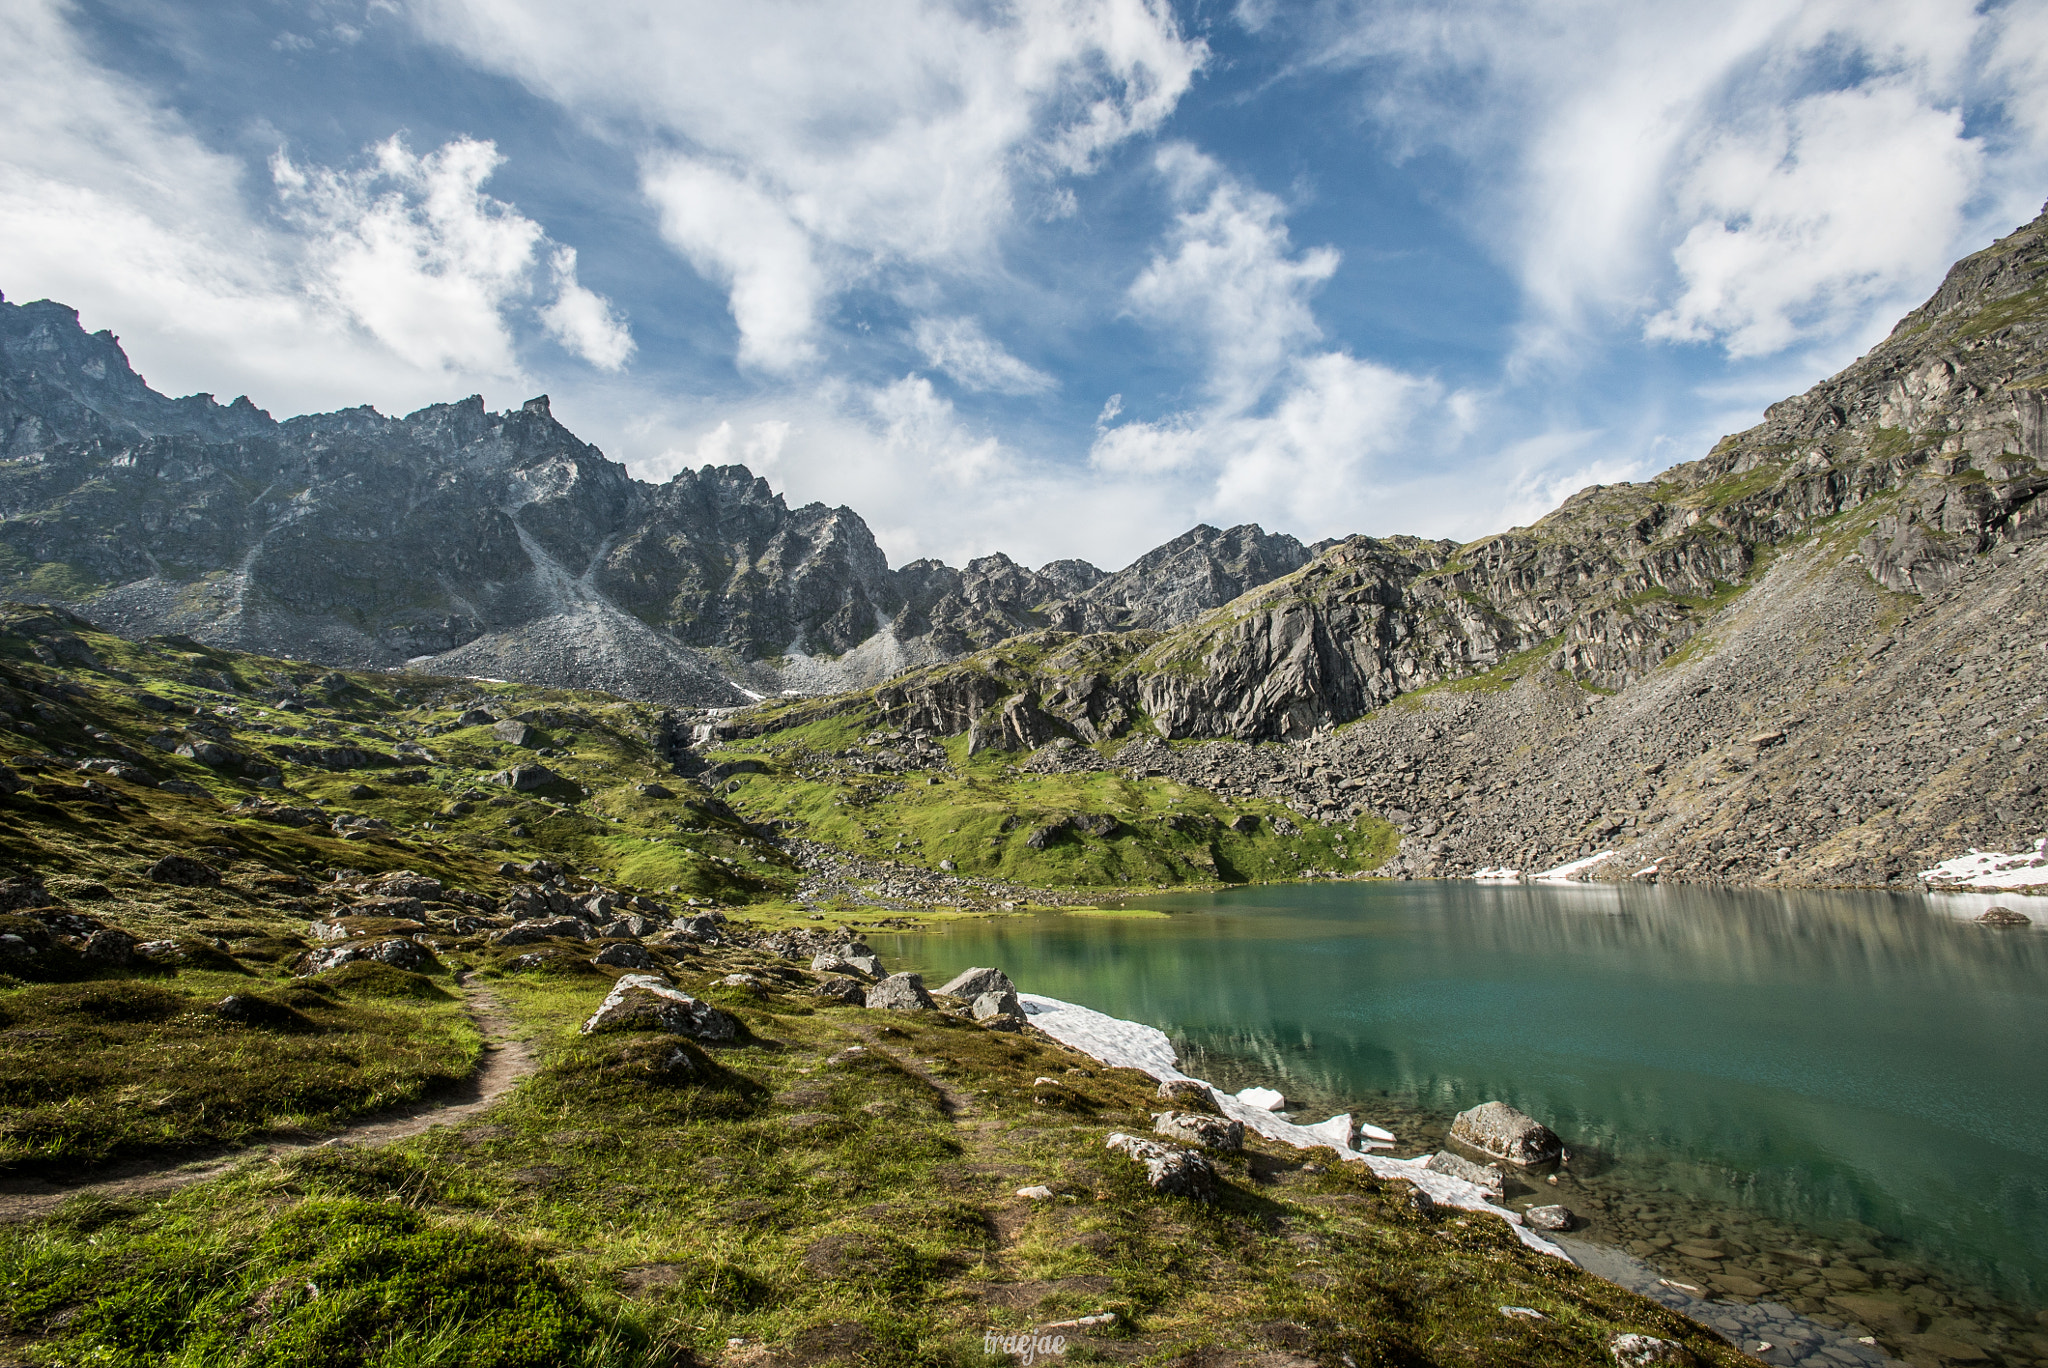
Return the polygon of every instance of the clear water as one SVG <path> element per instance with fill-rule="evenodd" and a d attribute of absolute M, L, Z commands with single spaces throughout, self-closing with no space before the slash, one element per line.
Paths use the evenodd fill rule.
<path fill-rule="evenodd" d="M 1375 883 L 1267 887 L 1145 900 L 1171 917 L 1117 920 L 1051 915 L 963 922 L 937 933 L 870 939 L 891 963 L 924 970 L 930 983 L 972 964 L 1001 966 L 1024 988 L 1165 1028 L 1193 1060 L 1325 1106 L 1439 1116 L 1497 1097 L 1549 1123 L 1585 1164 L 1652 1190 L 1681 1192 L 1798 1229 L 1881 1237 L 1886 1251 L 2028 1307 L 2048 1301 L 2048 927 L 1995 932 L 1962 919 L 1984 905 L 1879 894 Z"/>

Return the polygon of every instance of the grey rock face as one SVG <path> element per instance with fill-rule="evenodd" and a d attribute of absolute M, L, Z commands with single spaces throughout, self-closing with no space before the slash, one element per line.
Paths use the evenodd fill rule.
<path fill-rule="evenodd" d="M 1609 1348 L 1616 1363 L 1622 1368 L 1650 1368 L 1658 1364 L 1686 1365 L 1694 1362 L 1693 1356 L 1681 1345 L 1675 1342 L 1639 1333 L 1629 1333 L 1616 1336 L 1610 1341 Z"/>
<path fill-rule="evenodd" d="M 1172 1140 L 1224 1152 L 1236 1152 L 1243 1148 L 1245 1128 L 1241 1121 L 1196 1113 L 1170 1112 L 1155 1115 L 1154 1133 Z"/>
<path fill-rule="evenodd" d="M 416 659 L 443 673 L 489 675 L 693 705 L 732 706 L 747 701 L 720 656 L 766 691 L 868 686 L 907 666 L 953 659 L 1018 633 L 1058 625 L 1089 629 L 1175 624 L 1305 560 L 1300 543 L 1251 528 L 1197 528 L 1114 577 L 1075 561 L 1034 572 L 996 555 L 957 570 L 926 560 L 893 571 L 858 514 L 817 504 L 794 509 L 744 466 L 705 467 L 646 484 L 556 423 L 544 395 L 506 413 L 487 412 L 478 396 L 392 419 L 365 407 L 277 422 L 244 398 L 222 407 L 205 394 L 174 401 L 147 388 L 109 333 L 84 334 L 72 310 L 48 303 L 0 306 L 0 458 L 0 541 L 31 564 L 60 562 L 89 587 L 96 620 L 133 635 L 177 631 L 217 644 L 337 664 L 394 668 Z M 219 593 L 193 597 L 159 565 L 215 576 Z"/>
<path fill-rule="evenodd" d="M 537 790 L 560 781 L 560 776 L 541 764 L 518 765 L 489 776 L 489 782 L 522 792 Z"/>
<path fill-rule="evenodd" d="M 847 977 L 827 977 L 812 991 L 819 996 L 827 997 L 848 1005 L 865 1006 L 866 987 L 860 980 Z"/>
<path fill-rule="evenodd" d="M 1459 1114 L 1454 1120 L 1451 1132 L 1452 1138 L 1481 1151 L 1520 1166 L 1526 1166 L 1556 1161 L 1562 1153 L 1562 1145 L 1558 1137 L 1545 1126 L 1501 1102 L 1488 1102 Z"/>
<path fill-rule="evenodd" d="M 627 974 L 615 982 L 614 987 L 581 1029 L 586 1034 L 614 1031 L 659 1031 L 712 1041 L 729 1041 L 737 1036 L 737 1024 L 729 1015 L 671 986 L 659 976 L 648 974 Z"/>
<path fill-rule="evenodd" d="M 921 976 L 913 973 L 899 973 L 882 979 L 866 991 L 865 1003 L 868 1008 L 901 1011 L 933 1010 L 935 1005 L 930 995 L 923 985 Z"/>
<path fill-rule="evenodd" d="M 989 993 L 1015 993 L 1015 986 L 1003 971 L 993 968 L 971 968 L 963 971 L 938 989 L 940 993 L 965 999 L 972 1000 Z"/>
<path fill-rule="evenodd" d="M 1214 1166 L 1200 1154 L 1146 1138 L 1114 1132 L 1105 1142 L 1108 1148 L 1124 1154 L 1145 1167 L 1147 1184 L 1156 1192 L 1203 1201 L 1213 1200 L 1216 1178 Z"/>

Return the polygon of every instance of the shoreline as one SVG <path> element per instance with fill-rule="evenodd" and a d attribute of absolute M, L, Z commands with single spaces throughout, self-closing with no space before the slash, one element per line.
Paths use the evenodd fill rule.
<path fill-rule="evenodd" d="M 1331 1147 L 1343 1161 L 1363 1163 L 1379 1178 L 1410 1182 L 1438 1204 L 1502 1218 L 1526 1247 L 1573 1263 L 1585 1271 L 1679 1312 L 1767 1363 L 1814 1362 L 1889 1368 L 1905 1363 L 1886 1352 L 1873 1332 L 1856 1324 L 1838 1328 L 1809 1317 L 1772 1298 L 1744 1302 L 1714 1300 L 1701 1288 L 1670 1276 L 1620 1246 L 1564 1234 L 1549 1239 L 1530 1230 L 1519 1213 L 1490 1201 L 1484 1188 L 1425 1168 L 1434 1150 L 1404 1160 L 1371 1152 L 1392 1147 L 1391 1142 L 1372 1140 L 1357 1148 L 1334 1143 L 1333 1132 L 1359 1124 L 1352 1113 L 1341 1113 L 1313 1126 L 1300 1125 L 1245 1102 L 1204 1079 L 1192 1079 L 1209 1087 L 1217 1108 L 1262 1137 L 1298 1148 Z M 1191 1079 L 1178 1066 L 1178 1053 L 1166 1031 L 1076 1004 L 1018 990 L 1030 1024 L 1057 1041 L 1109 1067 L 1136 1069 L 1161 1082 Z M 1834 1357 L 1813 1357 L 1823 1349 Z"/>

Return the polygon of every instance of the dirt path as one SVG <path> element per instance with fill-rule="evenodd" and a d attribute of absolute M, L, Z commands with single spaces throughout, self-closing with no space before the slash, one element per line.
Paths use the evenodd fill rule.
<path fill-rule="evenodd" d="M 42 1179 L 0 1179 L 0 1224 L 41 1218 L 72 1196 L 86 1192 L 114 1198 L 164 1191 L 211 1179 L 246 1161 L 338 1144 L 382 1145 L 423 1133 L 438 1125 L 458 1124 L 492 1105 L 537 1067 L 530 1045 L 512 1035 L 513 1024 L 500 1003 L 481 988 L 465 987 L 471 1014 L 484 1040 L 478 1069 L 453 1091 L 431 1101 L 407 1105 L 318 1137 L 274 1139 L 232 1150 L 214 1151 L 175 1160 L 135 1160 L 102 1168 L 92 1180 L 69 1184 Z"/>

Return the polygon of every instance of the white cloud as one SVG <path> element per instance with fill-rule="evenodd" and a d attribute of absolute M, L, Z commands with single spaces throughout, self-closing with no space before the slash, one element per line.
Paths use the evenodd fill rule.
<path fill-rule="evenodd" d="M 491 384 L 525 385 L 508 330 L 525 305 L 519 269 L 531 269 L 540 229 L 477 190 L 494 157 L 486 144 L 455 144 L 418 157 L 388 143 L 365 168 L 345 172 L 291 165 L 285 217 L 269 216 L 276 184 L 250 180 L 241 161 L 212 150 L 138 82 L 100 68 L 81 45 L 61 0 L 23 0 L 0 8 L 0 46 L 10 53 L 9 78 L 0 85 L 0 282 L 12 300 L 50 297 L 78 307 L 88 327 L 116 326 L 139 371 L 167 393 L 245 390 L 259 403 L 285 414 L 369 402 L 396 412 Z"/>
<path fill-rule="evenodd" d="M 1718 6 L 1609 0 L 1456 0 L 1449 4 L 1348 5 L 1322 38 L 1318 61 L 1366 68 L 1369 106 L 1397 151 L 1447 148 L 1473 171 L 1465 219 L 1518 276 L 1526 301 L 1518 363 L 1571 366 L 1600 327 L 1648 324 L 1652 337 L 1720 341 L 1737 357 L 1824 343 L 1839 363 L 1925 293 L 1950 259 L 2010 225 L 2016 206 L 2000 188 L 2048 166 L 2048 128 L 2036 70 L 2043 32 L 2030 4 L 1982 10 L 1971 0 L 1733 0 Z M 1958 112 L 1967 102 L 1979 116 L 2005 109 L 2011 130 L 1992 147 L 1965 130 Z"/>
<path fill-rule="evenodd" d="M 577 252 L 571 247 L 557 247 L 550 256 L 550 270 L 556 290 L 555 301 L 540 310 L 540 316 L 547 329 L 565 348 L 602 370 L 617 371 L 623 368 L 636 348 L 628 328 L 607 299 L 581 285 L 576 274 Z"/>
<path fill-rule="evenodd" d="M 1020 360 L 987 335 L 977 320 L 967 317 L 917 318 L 913 328 L 913 339 L 931 366 L 944 372 L 967 389 L 1017 395 L 1042 393 L 1057 387 L 1054 378 Z"/>
<path fill-rule="evenodd" d="M 1870 305 L 1916 288 L 1947 265 L 1983 161 L 1980 143 L 1963 135 L 1960 111 L 1929 108 L 1902 81 L 1813 95 L 1774 112 L 1756 129 L 1715 133 L 1689 167 L 1681 190 L 1680 213 L 1695 222 L 1672 252 L 1684 289 L 1668 308 L 1647 321 L 1647 336 L 1686 341 L 1720 340 L 1733 358 L 1775 353 L 1814 333 L 1835 336 L 1859 324 Z"/>
<path fill-rule="evenodd" d="M 501 160 L 493 144 L 463 138 L 418 157 L 396 136 L 375 148 L 370 166 L 353 170 L 297 167 L 281 152 L 271 169 L 287 216 L 308 236 L 309 287 L 413 366 L 501 377 L 517 374 L 513 340 L 503 309 L 528 293 L 541 227 L 480 190 Z"/>
<path fill-rule="evenodd" d="M 1243 408 L 1263 394 L 1288 358 L 1322 336 L 1309 304 L 1310 292 L 1336 272 L 1339 255 L 1323 246 L 1295 256 L 1284 220 L 1285 207 L 1277 198 L 1242 184 L 1201 153 L 1179 144 L 1162 149 L 1156 161 L 1180 200 L 1191 204 L 1178 215 L 1168 236 L 1168 250 L 1155 256 L 1129 289 L 1130 307 L 1147 321 L 1169 328 L 1207 349 L 1210 393 L 1225 409 Z"/>
<path fill-rule="evenodd" d="M 1004 230 L 1021 217 L 1071 215 L 1076 205 L 1057 178 L 1090 172 L 1110 148 L 1160 127 L 1207 59 L 1206 47 L 1182 34 L 1166 0 L 1025 0 L 990 11 L 902 0 L 853 5 L 788 1 L 735 6 L 700 0 L 627 0 L 597 8 L 567 9 L 543 0 L 420 0 L 413 13 L 423 31 L 471 60 L 510 74 L 576 114 L 616 123 L 630 142 L 647 149 L 642 186 L 661 211 L 664 235 L 705 275 L 729 289 L 744 364 L 784 372 L 814 361 L 819 313 L 829 296 L 893 268 L 976 274 L 987 270 Z"/>
<path fill-rule="evenodd" d="M 771 371 L 789 371 L 816 359 L 816 311 L 828 289 L 809 237 L 771 195 L 745 178 L 677 154 L 651 159 L 643 173 L 643 189 L 660 209 L 662 235 L 687 256 L 698 272 L 725 285 L 740 334 L 739 362 Z"/>

